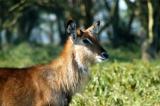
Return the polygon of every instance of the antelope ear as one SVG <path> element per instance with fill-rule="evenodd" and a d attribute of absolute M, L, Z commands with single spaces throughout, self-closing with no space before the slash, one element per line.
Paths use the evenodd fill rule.
<path fill-rule="evenodd" d="M 77 36 L 81 37 L 83 35 L 84 31 L 82 29 L 78 29 L 80 30 L 77 30 Z"/>
<path fill-rule="evenodd" d="M 73 20 L 69 20 L 67 23 L 67 25 L 66 29 L 67 33 L 71 36 L 73 40 L 76 40 L 77 36 L 76 31 L 76 24 Z"/>
<path fill-rule="evenodd" d="M 89 31 L 93 34 L 97 34 L 99 31 L 100 21 L 98 21 L 95 23 L 87 29 Z"/>

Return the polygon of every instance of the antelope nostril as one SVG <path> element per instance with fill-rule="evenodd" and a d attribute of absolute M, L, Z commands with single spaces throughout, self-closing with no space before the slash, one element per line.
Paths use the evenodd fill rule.
<path fill-rule="evenodd" d="M 102 52 L 104 53 L 101 53 L 101 56 L 105 59 L 109 58 L 109 56 L 106 52 Z"/>

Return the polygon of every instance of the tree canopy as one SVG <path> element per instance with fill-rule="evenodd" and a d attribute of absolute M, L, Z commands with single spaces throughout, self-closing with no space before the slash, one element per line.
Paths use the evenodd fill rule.
<path fill-rule="evenodd" d="M 81 27 L 86 27 L 90 25 L 97 20 L 102 20 L 102 26 L 99 32 L 101 38 L 105 37 L 104 41 L 108 41 L 115 47 L 130 45 L 135 44 L 140 46 L 142 54 L 142 59 L 155 59 L 160 49 L 160 0 L 99 0 L 6 0 L 0 0 L 0 38 L 1 48 L 7 44 L 14 44 L 19 43 L 24 41 L 29 42 L 35 41 L 30 39 L 33 38 L 33 33 L 37 34 L 35 38 L 40 39 L 39 35 L 46 35 L 49 39 L 51 43 L 55 42 L 55 38 L 57 40 L 56 33 L 60 40 L 60 44 L 64 44 L 66 38 L 65 31 L 65 24 L 68 19 L 75 19 L 79 26 L 85 25 Z"/>

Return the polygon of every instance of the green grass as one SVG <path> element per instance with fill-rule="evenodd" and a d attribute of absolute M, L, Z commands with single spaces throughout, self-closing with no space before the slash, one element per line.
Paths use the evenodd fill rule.
<path fill-rule="evenodd" d="M 90 67 L 91 71 L 91 79 L 86 87 L 82 92 L 78 93 L 74 96 L 72 101 L 71 106 L 160 106 L 160 62 L 159 60 L 148 62 L 143 62 L 138 58 L 140 58 L 140 54 L 137 49 L 130 50 L 132 49 L 119 48 L 115 49 L 107 48 L 110 55 L 110 60 Z M 0 51 L 0 67 L 24 67 L 42 63 L 47 63 L 53 58 L 55 58 L 61 49 L 53 46 L 30 46 L 26 42 L 15 47 L 11 47 L 4 51 Z"/>
<path fill-rule="evenodd" d="M 50 61 L 57 56 L 59 52 L 61 49 L 61 47 L 49 46 L 40 46 L 30 45 L 27 43 L 22 43 L 22 44 L 15 46 L 12 47 L 12 46 L 5 50 L 1 51 L 0 52 L 0 67 L 24 67 L 31 66 L 37 64 L 42 64 L 46 63 Z"/>
<path fill-rule="evenodd" d="M 109 63 L 111 62 L 96 65 L 91 68 L 92 72 L 92 77 L 90 82 L 83 93 L 79 94 L 75 96 L 71 106 L 159 106 L 160 104 L 160 65 L 157 64 L 159 63 L 145 63 L 138 61 L 136 61 L 132 63 L 124 62 L 117 62 Z"/>

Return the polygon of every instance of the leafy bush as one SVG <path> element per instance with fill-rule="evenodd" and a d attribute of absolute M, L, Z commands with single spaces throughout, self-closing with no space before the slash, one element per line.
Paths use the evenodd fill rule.
<path fill-rule="evenodd" d="M 25 67 L 37 64 L 41 64 L 46 63 L 50 61 L 57 56 L 59 52 L 61 49 L 61 47 L 49 46 L 42 46 L 34 45 L 30 45 L 27 43 L 23 43 L 21 44 L 16 46 L 10 47 L 8 47 L 10 48 L 4 51 L 0 51 L 0 67 Z"/>

